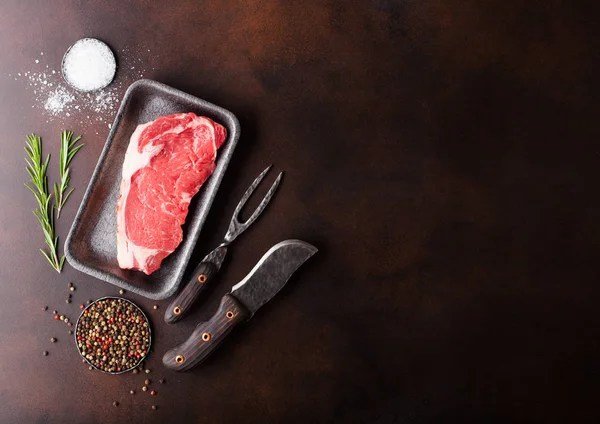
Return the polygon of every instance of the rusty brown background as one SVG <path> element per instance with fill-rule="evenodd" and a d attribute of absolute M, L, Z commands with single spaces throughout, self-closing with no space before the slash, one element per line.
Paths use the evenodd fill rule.
<path fill-rule="evenodd" d="M 1 0 L 0 17 L 0 423 L 276 423 L 599 422 L 599 209 L 598 190 L 600 53 L 598 7 L 594 1 L 414 0 L 392 1 L 46 1 Z M 171 328 L 165 324 L 151 301 L 129 295 L 154 318 L 155 349 L 149 360 L 152 379 L 167 378 L 154 399 L 140 391 L 143 376 L 103 376 L 84 367 L 63 326 L 41 311 L 44 304 L 76 316 L 79 301 L 117 293 L 116 288 L 66 267 L 61 276 L 52 271 L 37 250 L 44 243 L 33 215 L 34 199 L 24 187 L 24 135 L 34 131 L 43 136 L 56 161 L 58 132 L 66 126 L 83 135 L 87 144 L 73 163 L 74 192 L 57 227 L 63 243 L 109 130 L 104 122 L 78 128 L 79 115 L 49 121 L 34 104 L 34 95 L 9 75 L 30 68 L 40 51 L 56 69 L 67 46 L 82 36 L 100 37 L 116 50 L 126 48 L 146 68 L 146 75 L 232 110 L 241 120 L 242 136 L 194 254 L 196 261 L 220 240 L 237 201 L 253 177 L 269 162 L 286 172 L 282 188 L 262 219 L 236 242 L 219 281 L 190 318 Z M 197 322 L 210 316 L 222 296 L 273 243 L 292 237 L 312 242 L 321 249 L 272 303 L 229 339 L 207 363 L 185 375 L 165 371 L 159 362 L 165 351 L 185 339 Z M 65 305 L 67 281 L 75 282 L 74 304 Z M 117 80 L 134 79 L 134 74 L 122 66 Z"/>

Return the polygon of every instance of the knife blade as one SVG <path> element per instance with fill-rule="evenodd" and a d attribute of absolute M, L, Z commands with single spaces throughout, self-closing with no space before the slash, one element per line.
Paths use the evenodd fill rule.
<path fill-rule="evenodd" d="M 274 297 L 285 285 L 293 273 L 305 262 L 317 252 L 317 248 L 303 241 L 291 239 L 280 242 L 267 251 L 245 278 L 232 287 L 232 291 L 224 296 L 217 311 L 210 320 L 200 323 L 186 341 L 165 353 L 163 357 L 163 363 L 167 368 L 179 371 L 186 371 L 201 363 L 223 340 L 236 325 L 251 318 L 257 310 Z"/>

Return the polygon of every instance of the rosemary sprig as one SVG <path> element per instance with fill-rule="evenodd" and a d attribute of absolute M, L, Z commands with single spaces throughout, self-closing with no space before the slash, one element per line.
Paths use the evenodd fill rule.
<path fill-rule="evenodd" d="M 75 145 L 81 139 L 81 135 L 72 140 L 73 132 L 65 130 L 61 132 L 60 166 L 60 184 L 54 184 L 54 191 L 56 202 L 55 208 L 57 209 L 57 220 L 60 216 L 60 213 L 63 207 L 73 190 L 73 188 L 67 191 L 68 185 L 70 181 L 70 171 L 69 164 L 75 155 L 84 144 Z"/>
<path fill-rule="evenodd" d="M 64 264 L 65 256 L 59 259 L 57 253 L 58 239 L 55 235 L 53 211 L 50 205 L 51 195 L 48 191 L 47 177 L 46 173 L 50 157 L 49 153 L 46 158 L 42 163 L 42 142 L 40 137 L 34 134 L 27 135 L 28 140 L 25 148 L 28 158 L 25 159 L 27 163 L 27 171 L 31 178 L 31 185 L 24 184 L 34 195 L 37 202 L 38 206 L 33 212 L 40 223 L 44 234 L 45 241 L 49 249 L 49 253 L 40 248 L 40 250 L 44 256 L 55 270 L 60 273 Z"/>

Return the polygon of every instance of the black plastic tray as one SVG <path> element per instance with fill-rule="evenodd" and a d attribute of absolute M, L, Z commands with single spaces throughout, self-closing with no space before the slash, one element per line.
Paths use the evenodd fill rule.
<path fill-rule="evenodd" d="M 68 262 L 76 269 L 142 296 L 157 300 L 168 298 L 177 290 L 202 227 L 239 138 L 240 128 L 238 120 L 231 112 L 178 90 L 152 80 L 139 80 L 132 84 L 126 92 L 106 143 L 65 243 L 65 252 Z M 228 134 L 226 141 L 217 153 L 216 169 L 192 200 L 183 230 L 183 241 L 175 251 L 163 261 L 160 269 L 148 276 L 139 271 L 125 270 L 118 267 L 116 241 L 116 206 L 120 188 L 121 173 L 124 157 L 131 135 L 137 126 L 162 116 L 182 112 L 191 112 L 211 118 L 225 127 Z"/>

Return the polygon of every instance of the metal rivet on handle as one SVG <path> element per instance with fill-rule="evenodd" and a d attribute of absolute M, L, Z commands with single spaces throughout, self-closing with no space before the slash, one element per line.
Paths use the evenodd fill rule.
<path fill-rule="evenodd" d="M 180 306 L 175 306 L 173 310 L 173 312 L 175 315 L 179 315 L 181 314 L 181 310 Z"/>
<path fill-rule="evenodd" d="M 175 359 L 176 363 L 178 364 L 182 364 L 185 360 L 185 358 L 181 355 L 177 355 Z"/>
<path fill-rule="evenodd" d="M 227 311 L 226 316 L 228 319 L 232 319 L 234 317 L 234 313 L 231 311 Z"/>
<path fill-rule="evenodd" d="M 198 282 L 200 283 L 202 283 L 206 282 L 207 278 L 206 275 L 202 274 L 201 273 L 198 277 Z"/>
<path fill-rule="evenodd" d="M 210 340 L 211 338 L 211 337 L 210 333 L 206 332 L 205 331 L 202 335 L 202 340 L 206 342 Z"/>

